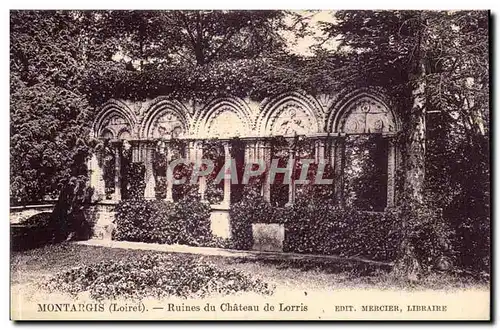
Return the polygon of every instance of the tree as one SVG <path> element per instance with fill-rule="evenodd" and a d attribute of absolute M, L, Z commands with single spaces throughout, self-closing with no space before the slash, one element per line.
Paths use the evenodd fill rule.
<path fill-rule="evenodd" d="M 120 38 L 126 40 L 121 46 L 122 55 L 133 61 L 146 64 L 166 63 L 187 66 L 202 66 L 218 61 L 223 61 L 229 59 L 250 59 L 268 55 L 280 50 L 284 47 L 284 39 L 279 33 L 285 26 L 283 20 L 285 14 L 281 11 L 247 11 L 237 10 L 199 11 L 113 11 L 106 18 Z"/>
<path fill-rule="evenodd" d="M 43 199 L 45 195 L 57 195 L 63 179 L 67 180 L 71 176 L 87 175 L 83 168 L 88 147 L 87 138 L 93 110 L 78 89 L 81 84 L 81 78 L 90 51 L 95 57 L 98 52 L 91 49 L 97 44 L 83 40 L 90 37 L 92 30 L 86 21 L 88 13 L 45 11 L 12 11 L 11 16 L 11 148 L 11 200 L 15 203 L 24 203 Z"/>
<path fill-rule="evenodd" d="M 404 162 L 405 170 L 403 207 L 406 211 L 403 217 L 403 240 L 400 257 L 394 269 L 414 280 L 419 275 L 421 262 L 413 252 L 414 248 L 410 239 L 412 229 L 419 225 L 422 206 L 428 207 L 426 195 L 430 180 L 426 180 L 427 169 L 432 168 L 426 150 L 427 144 L 427 112 L 443 112 L 444 125 L 451 125 L 455 130 L 462 126 L 468 129 L 472 140 L 485 135 L 487 116 L 488 77 L 486 67 L 488 53 L 487 12 L 375 11 L 345 11 L 335 13 L 336 23 L 322 24 L 327 37 L 340 39 L 340 44 L 336 61 L 351 57 L 342 73 L 349 74 L 348 79 L 358 84 L 382 85 L 401 101 L 399 108 L 403 109 L 400 114 L 406 124 L 403 130 Z M 433 143 L 446 143 L 446 138 L 441 138 Z M 490 187 L 483 185 L 480 190 L 487 191 Z M 463 140 L 454 139 L 458 143 L 469 143 Z M 473 110 L 468 102 L 472 98 Z M 473 73 L 474 67 L 480 68 Z"/>
<path fill-rule="evenodd" d="M 208 98 L 221 94 L 244 95 L 252 87 L 261 59 L 285 53 L 285 41 L 279 31 L 285 27 L 284 21 L 285 13 L 278 11 L 11 11 L 11 18 L 11 144 L 11 194 L 14 202 L 22 203 L 42 199 L 45 194 L 56 194 L 62 178 L 71 174 L 67 164 L 73 164 L 75 159 L 81 160 L 78 144 L 88 151 L 91 143 L 87 138 L 96 106 L 112 97 L 138 99 L 162 94 L 192 101 L 195 97 Z"/>
<path fill-rule="evenodd" d="M 20 89 L 11 95 L 11 138 L 10 142 L 11 174 L 11 199 L 13 203 L 22 203 L 35 202 L 43 199 L 45 195 L 57 196 L 62 181 L 72 176 L 86 175 L 85 160 L 89 147 L 85 137 L 89 135 L 89 129 L 88 125 L 90 109 L 85 99 L 63 88 L 40 83 L 36 85 Z"/>
<path fill-rule="evenodd" d="M 283 11 L 112 11 L 103 16 L 103 25 L 109 30 L 113 30 L 120 43 L 114 62 L 102 62 L 100 66 L 88 72 L 86 81 L 87 91 L 91 98 L 99 103 L 113 97 L 139 99 L 161 95 L 167 95 L 183 100 L 204 99 L 226 94 L 241 96 L 247 95 L 254 85 L 254 78 L 262 72 L 265 60 L 281 55 L 287 56 L 285 39 L 281 32 L 287 28 Z"/>
<path fill-rule="evenodd" d="M 82 208 L 89 195 L 86 161 L 92 144 L 89 133 L 94 111 L 82 90 L 84 73 L 97 61 L 110 57 L 114 52 L 112 43 L 108 43 L 100 25 L 101 13 L 95 12 L 60 11 L 11 11 L 11 54 L 10 63 L 11 73 L 11 202 L 18 204 L 42 201 L 47 195 L 58 198 L 48 225 L 55 229 L 53 240 L 61 241 L 75 234 L 88 237 L 89 231 Z"/>

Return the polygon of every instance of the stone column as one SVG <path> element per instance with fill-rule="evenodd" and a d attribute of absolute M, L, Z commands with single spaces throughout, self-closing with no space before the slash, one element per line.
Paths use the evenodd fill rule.
<path fill-rule="evenodd" d="M 201 161 L 203 158 L 203 145 L 202 141 L 193 141 L 192 146 L 192 148 L 190 156 L 191 157 L 190 161 L 194 164 L 195 168 L 200 167 L 201 165 Z M 199 191 L 201 201 L 205 201 L 206 183 L 206 176 L 202 176 L 198 178 Z"/>
<path fill-rule="evenodd" d="M 204 176 L 200 176 L 198 180 L 199 186 L 199 192 L 201 201 L 206 201 L 205 196 L 207 186 L 206 177 Z"/>
<path fill-rule="evenodd" d="M 268 142 L 260 142 L 260 148 L 259 157 L 263 157 L 266 167 L 266 174 L 264 180 L 264 182 L 262 188 L 262 195 L 265 201 L 270 202 L 271 202 L 271 191 L 270 176 L 269 171 L 271 163 L 272 157 L 271 152 L 271 148 Z"/>
<path fill-rule="evenodd" d="M 165 200 L 170 202 L 173 201 L 173 173 L 170 175 L 169 173 L 170 169 L 169 165 L 172 159 L 172 154 L 173 152 L 171 147 L 170 144 L 167 144 L 165 149 L 166 157 L 167 168 L 166 171 L 166 195 Z"/>
<path fill-rule="evenodd" d="M 334 182 L 335 196 L 338 206 L 344 206 L 344 198 L 343 194 L 344 186 L 344 178 L 345 156 L 345 136 L 338 136 L 334 144 Z"/>
<path fill-rule="evenodd" d="M 115 171 L 114 186 L 115 190 L 113 198 L 114 201 L 118 201 L 121 200 L 121 146 L 119 142 L 117 142 L 114 147 L 115 151 Z"/>
<path fill-rule="evenodd" d="M 136 163 L 141 161 L 140 146 L 139 147 L 140 142 L 138 141 L 130 141 L 132 154 L 132 163 Z"/>
<path fill-rule="evenodd" d="M 289 178 L 288 201 L 287 205 L 293 205 L 293 204 L 295 200 L 295 183 L 293 178 L 295 167 L 295 151 L 291 149 L 290 148 L 289 153 L 288 164 L 292 164 L 291 170 L 288 174 Z"/>
<path fill-rule="evenodd" d="M 400 171 L 402 167 L 403 163 L 403 153 L 400 147 L 398 147 L 397 138 L 395 135 L 393 138 L 394 147 L 395 151 L 395 165 L 394 174 L 395 172 L 394 179 L 394 203 L 395 207 L 399 203 L 401 194 L 400 195 L 401 184 Z"/>
<path fill-rule="evenodd" d="M 103 174 L 103 170 L 99 163 L 99 159 L 98 155 L 93 153 L 88 163 L 88 167 L 90 174 L 90 186 L 93 190 L 93 195 L 94 195 L 93 199 L 98 200 L 105 199 L 105 184 Z"/>
<path fill-rule="evenodd" d="M 186 157 L 189 162 L 195 162 L 196 160 L 196 148 L 197 142 L 195 141 L 190 141 L 187 143 L 187 147 L 188 149 L 186 153 Z"/>
<path fill-rule="evenodd" d="M 154 172 L 153 165 L 153 160 L 154 146 L 148 143 L 144 145 L 145 159 L 144 161 L 145 165 L 145 185 L 146 183 L 144 194 L 144 199 L 155 199 L 155 184 L 156 186 L 153 170 Z"/>
<path fill-rule="evenodd" d="M 245 164 L 252 162 L 255 160 L 255 141 L 248 141 L 245 145 Z"/>
<path fill-rule="evenodd" d="M 231 169 L 230 164 L 231 158 L 229 142 L 225 142 L 224 145 L 225 160 L 224 164 L 224 192 L 222 204 L 226 206 L 230 206 L 231 188 L 231 174 L 227 172 Z"/>
<path fill-rule="evenodd" d="M 387 139 L 388 152 L 387 183 L 387 203 L 386 208 L 393 208 L 395 205 L 395 183 L 396 153 L 396 149 L 394 139 L 391 137 Z"/>
<path fill-rule="evenodd" d="M 256 140 L 254 143 L 253 148 L 254 159 L 259 159 L 263 160 L 264 158 L 264 142 L 260 140 Z"/>
<path fill-rule="evenodd" d="M 332 167 L 334 170 L 335 165 L 336 145 L 337 138 L 335 137 L 334 139 L 333 137 L 328 141 L 329 155 L 329 160 Z"/>
<path fill-rule="evenodd" d="M 325 140 L 321 138 L 316 142 L 316 151 L 315 155 L 316 155 L 315 160 L 318 165 L 321 161 L 325 162 Z"/>
<path fill-rule="evenodd" d="M 256 162 L 254 161 L 259 161 L 259 156 L 258 147 L 259 149 L 258 141 L 252 141 L 250 144 L 250 160 Z"/>

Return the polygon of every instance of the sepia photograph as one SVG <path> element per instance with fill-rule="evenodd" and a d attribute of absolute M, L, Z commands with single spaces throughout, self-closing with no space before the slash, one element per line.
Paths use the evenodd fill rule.
<path fill-rule="evenodd" d="M 246 320 L 395 321 L 404 320 L 491 321 L 491 232 L 490 12 L 485 10 L 9 10 L 10 183 L 10 319 L 16 321 L 49 320 Z"/>

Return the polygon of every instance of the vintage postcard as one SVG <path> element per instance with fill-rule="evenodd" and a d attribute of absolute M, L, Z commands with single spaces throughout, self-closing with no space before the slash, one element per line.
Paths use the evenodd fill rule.
<path fill-rule="evenodd" d="M 490 162 L 490 15 L 489 11 L 345 10 L 10 10 L 10 158 L 11 320 L 314 320 L 337 321 L 364 320 L 490 320 L 491 211 Z"/>

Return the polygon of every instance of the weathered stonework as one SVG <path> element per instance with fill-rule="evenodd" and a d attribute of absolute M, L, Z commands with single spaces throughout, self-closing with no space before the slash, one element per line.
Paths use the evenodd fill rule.
<path fill-rule="evenodd" d="M 252 225 L 252 231 L 254 243 L 253 250 L 264 251 L 283 251 L 283 244 L 285 232 L 285 228 L 283 224 L 274 224 L 256 223 Z"/>
<path fill-rule="evenodd" d="M 393 140 L 401 127 L 394 104 L 379 88 L 362 88 L 329 95 L 312 96 L 300 91 L 286 93 L 259 101 L 234 97 L 215 98 L 202 104 L 194 101 L 180 102 L 163 96 L 141 102 L 111 100 L 103 105 L 94 123 L 93 133 L 96 138 L 108 138 L 116 142 L 117 155 L 121 141 L 127 140 L 132 149 L 132 161 L 145 164 L 145 199 L 155 199 L 156 182 L 153 165 L 153 155 L 160 142 L 163 153 L 171 160 L 173 150 L 168 141 L 174 139 L 184 140 L 186 145 L 185 156 L 192 162 L 200 161 L 203 156 L 202 140 L 217 138 L 223 142 L 225 162 L 231 157 L 230 145 L 227 141 L 236 137 L 245 141 L 244 158 L 246 162 L 260 160 L 270 163 L 272 150 L 265 138 L 279 136 L 290 139 L 296 136 L 303 136 L 314 141 L 312 155 L 317 163 L 323 161 L 332 165 L 334 172 L 334 192 L 339 204 L 343 205 L 343 189 L 345 158 L 345 138 L 350 135 L 381 134 L 388 140 L 387 189 L 387 208 L 396 206 L 395 178 L 399 164 L 397 156 L 400 152 Z M 211 226 L 214 235 L 228 239 L 231 235 L 229 214 L 231 190 L 230 177 L 224 177 L 224 201 L 219 205 L 212 205 Z M 255 249 L 282 249 L 282 228 L 278 225 L 254 224 L 254 235 L 257 239 Z M 97 212 L 96 237 L 106 239 L 111 237 L 114 216 L 112 209 L 104 207 Z M 91 174 L 91 183 L 100 197 L 104 194 L 103 169 L 94 156 L 89 162 Z M 262 196 L 267 201 L 271 201 L 271 186 L 268 177 L 262 187 Z M 120 176 L 116 175 L 114 201 L 120 200 Z M 205 196 L 206 183 L 202 178 L 198 184 L 203 201 Z M 289 204 L 295 201 L 293 182 L 289 189 Z M 167 201 L 172 199 L 172 185 L 168 183 L 166 189 Z M 121 162 L 115 161 L 115 172 L 120 173 Z"/>
<path fill-rule="evenodd" d="M 13 207 L 10 208 L 10 214 L 9 219 L 11 224 L 16 224 L 21 223 L 31 217 L 37 214 L 45 212 L 52 212 L 54 205 L 52 204 L 46 204 L 44 205 L 33 205 Z"/>
<path fill-rule="evenodd" d="M 211 225 L 211 230 L 213 235 L 222 238 L 227 239 L 231 238 L 231 230 L 230 225 L 229 208 L 224 208 L 213 206 L 210 217 Z"/>
<path fill-rule="evenodd" d="M 397 118 L 397 112 L 389 98 L 376 88 L 362 88 L 343 94 L 313 96 L 299 91 L 286 93 L 273 97 L 263 99 L 260 103 L 254 100 L 229 97 L 212 99 L 203 104 L 187 101 L 183 103 L 166 97 L 160 97 L 143 101 L 111 100 L 102 105 L 93 127 L 93 135 L 99 137 L 120 138 L 120 132 L 126 131 L 131 136 L 123 136 L 124 139 L 172 138 L 172 132 L 186 139 L 198 139 L 218 137 L 259 137 L 281 135 L 288 133 L 292 136 L 296 134 L 332 134 L 340 132 L 355 134 L 367 132 L 396 132 L 400 130 L 400 124 Z M 242 131 L 220 131 L 229 118 L 241 125 Z M 294 124 L 289 118 L 302 121 Z M 352 122 L 356 123 L 357 119 L 361 120 L 355 128 Z M 353 114 L 363 115 L 367 118 L 362 118 Z M 287 125 L 286 120 L 292 125 Z"/>
<path fill-rule="evenodd" d="M 86 210 L 86 217 L 88 221 L 92 224 L 93 228 L 93 239 L 108 240 L 112 240 L 112 234 L 116 226 L 115 221 L 115 204 L 109 203 L 99 203 L 94 205 L 89 206 Z"/>

